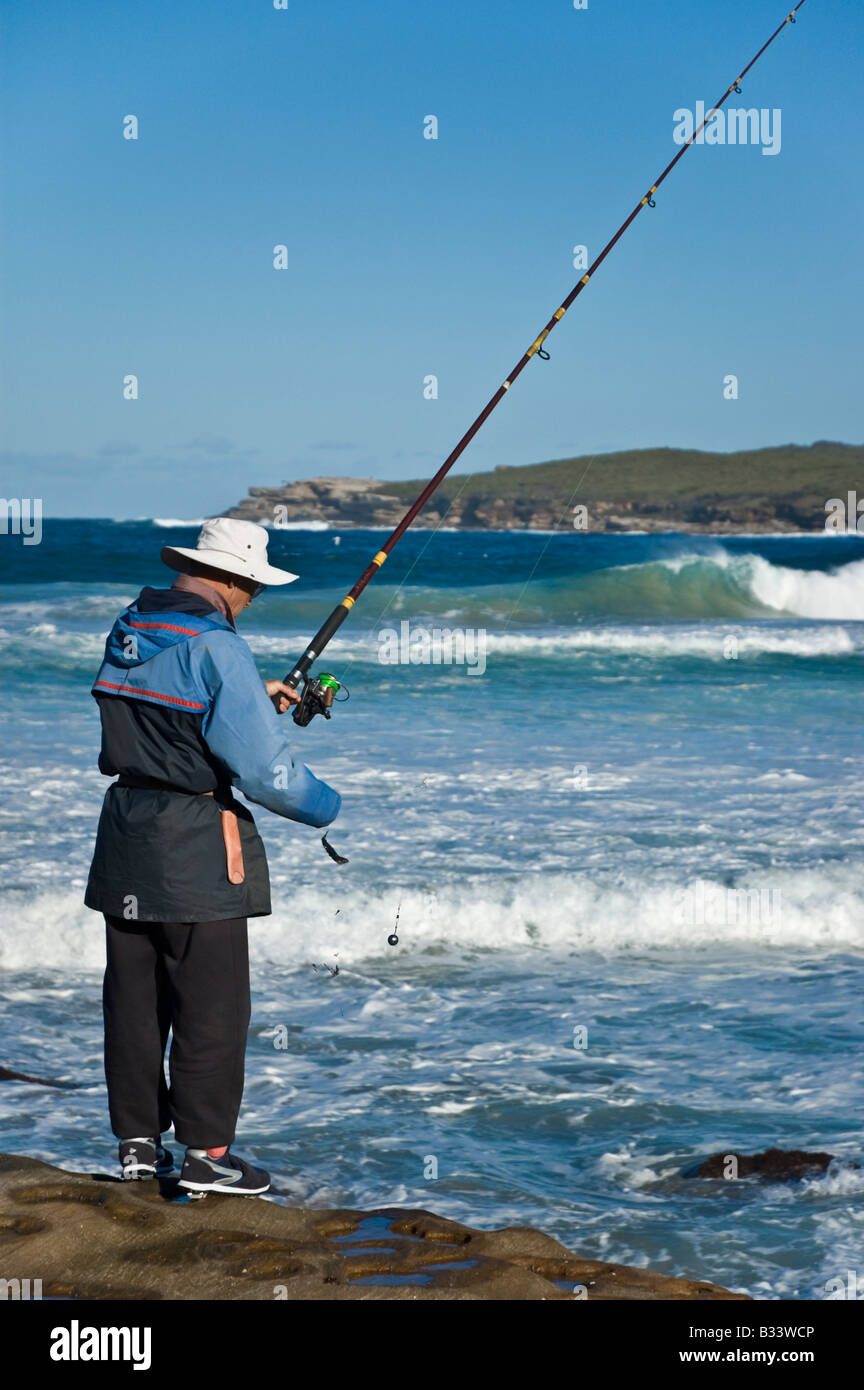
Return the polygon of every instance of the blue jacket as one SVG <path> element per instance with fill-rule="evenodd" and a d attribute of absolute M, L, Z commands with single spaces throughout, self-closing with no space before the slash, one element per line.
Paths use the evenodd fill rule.
<path fill-rule="evenodd" d="M 201 921 L 270 913 L 266 858 L 250 812 L 232 798 L 232 789 L 281 816 L 320 828 L 332 822 L 341 807 L 341 797 L 293 756 L 285 735 L 285 716 L 278 716 L 265 690 L 249 648 L 221 612 L 196 593 L 148 588 L 114 622 L 92 690 L 99 704 L 102 723 L 101 772 L 120 777 L 106 792 L 85 902 L 109 914 L 161 921 Z M 219 809 L 230 804 L 239 816 L 246 876 L 244 885 L 230 884 L 227 875 Z"/>

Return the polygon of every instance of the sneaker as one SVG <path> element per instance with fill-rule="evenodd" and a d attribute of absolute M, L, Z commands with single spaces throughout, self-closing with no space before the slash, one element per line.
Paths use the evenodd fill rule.
<path fill-rule="evenodd" d="M 210 1158 L 205 1149 L 187 1148 L 178 1185 L 191 1192 L 224 1192 L 242 1195 L 256 1195 L 267 1191 L 270 1186 L 270 1175 L 228 1151 L 219 1159 Z"/>
<path fill-rule="evenodd" d="M 174 1170 L 173 1154 L 161 1145 L 160 1136 L 135 1138 L 119 1141 L 119 1157 L 123 1172 L 123 1180 L 132 1180 L 166 1176 Z"/>

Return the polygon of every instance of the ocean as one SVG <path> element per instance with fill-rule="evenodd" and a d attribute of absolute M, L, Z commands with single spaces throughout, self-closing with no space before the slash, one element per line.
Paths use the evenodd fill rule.
<path fill-rule="evenodd" d="M 345 623 L 323 662 L 348 688 L 331 721 L 285 727 L 295 752 L 344 795 L 344 809 L 329 834 L 349 865 L 332 864 L 314 831 L 256 812 L 271 863 L 274 915 L 249 922 L 254 1002 L 237 1151 L 263 1163 L 290 1201 L 318 1206 L 417 1206 L 478 1226 L 535 1225 L 586 1256 L 711 1280 L 762 1299 L 818 1299 L 852 1268 L 864 1288 L 862 997 L 864 981 L 864 537 L 440 533 L 409 532 Z M 0 1148 L 84 1171 L 113 1169 L 117 1152 L 108 1124 L 101 1054 L 102 919 L 81 901 L 102 797 L 98 713 L 89 691 L 113 616 L 147 584 L 170 585 L 160 545 L 194 543 L 197 527 L 169 517 L 162 522 L 47 521 L 38 547 L 8 536 L 0 553 L 0 651 L 7 795 L 1 813 L 0 1063 L 64 1085 L 0 1084 Z M 270 554 L 302 579 L 260 598 L 239 622 L 264 677 L 281 677 L 380 545 L 382 532 L 274 530 Z M 771 1147 L 826 1150 L 840 1159 L 825 1176 L 788 1185 L 686 1178 L 683 1171 L 710 1153 L 753 1153 Z"/>

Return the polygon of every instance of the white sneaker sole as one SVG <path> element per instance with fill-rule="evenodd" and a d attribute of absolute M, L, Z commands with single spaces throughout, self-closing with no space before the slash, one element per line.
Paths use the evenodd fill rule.
<path fill-rule="evenodd" d="M 177 1185 L 187 1191 L 202 1193 L 219 1192 L 237 1195 L 260 1195 L 270 1189 L 270 1184 L 254 1189 L 247 1189 L 228 1184 L 218 1184 L 196 1183 L 181 1179 Z"/>

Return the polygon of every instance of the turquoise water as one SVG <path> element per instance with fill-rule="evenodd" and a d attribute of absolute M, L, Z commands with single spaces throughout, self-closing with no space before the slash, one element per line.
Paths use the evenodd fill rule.
<path fill-rule="evenodd" d="M 295 749 L 345 796 L 331 839 L 351 863 L 332 865 L 313 831 L 258 813 L 271 862 L 275 913 L 250 925 L 254 1005 L 238 1148 L 257 1155 L 292 1199 L 327 1206 L 416 1205 L 478 1225 L 536 1224 L 585 1254 L 713 1280 L 764 1298 L 824 1298 L 826 1281 L 864 1267 L 864 1176 L 848 1162 L 862 1159 L 862 976 L 864 972 L 864 828 L 860 767 L 864 744 L 864 543 L 859 538 L 409 534 L 343 627 L 324 664 L 346 682 L 351 698 L 330 721 L 292 732 Z M 60 1091 L 10 1083 L 0 1087 L 0 1147 L 89 1170 L 113 1160 L 101 1069 L 101 920 L 81 903 L 104 780 L 96 769 L 99 718 L 88 691 L 113 614 L 145 584 L 171 582 L 157 558 L 161 543 L 193 544 L 196 527 L 151 523 L 50 522 L 40 547 L 7 544 L 0 553 L 0 648 L 7 794 L 2 810 L 1 1062 L 16 1069 L 76 1083 Z M 270 549 L 302 580 L 257 602 L 241 622 L 264 676 L 281 676 L 381 542 L 372 532 L 274 531 Z M 820 1179 L 787 1187 L 685 1180 L 680 1172 L 701 1155 L 773 1147 L 829 1150 L 847 1161 Z M 474 675 L 466 664 L 381 663 L 383 633 L 446 628 L 486 633 Z M 398 911 L 400 945 L 386 945 Z"/>

